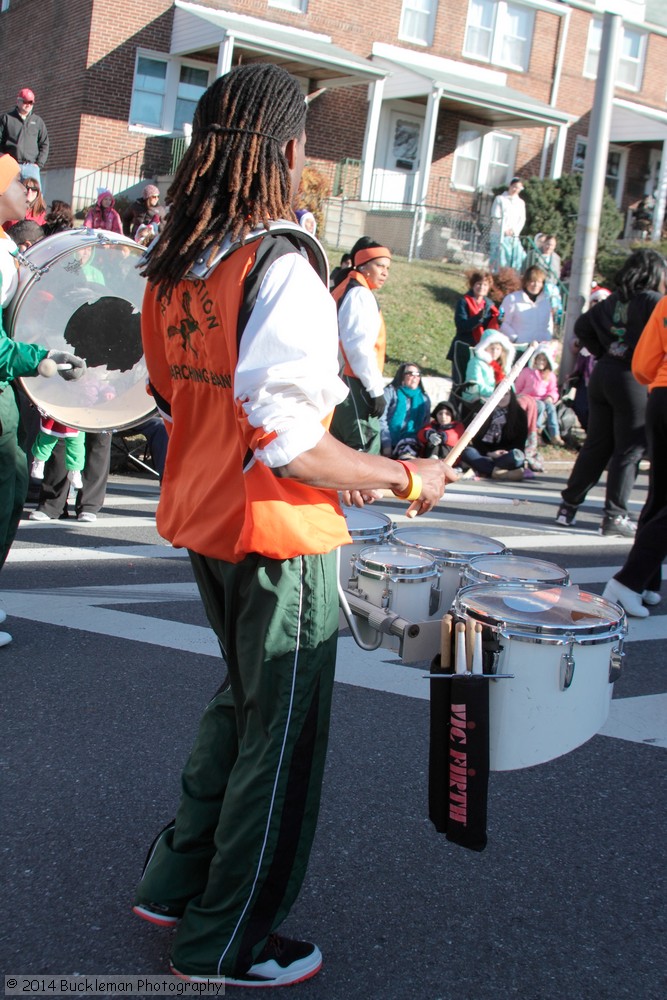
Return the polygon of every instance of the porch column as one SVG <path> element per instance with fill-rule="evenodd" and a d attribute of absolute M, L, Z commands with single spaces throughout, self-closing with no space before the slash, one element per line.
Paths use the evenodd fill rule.
<path fill-rule="evenodd" d="M 427 100 L 426 115 L 420 151 L 419 180 L 416 204 L 423 204 L 426 200 L 436 133 L 439 109 L 442 92 L 441 88 L 434 88 Z"/>
<path fill-rule="evenodd" d="M 563 169 L 563 163 L 568 131 L 568 126 L 561 124 L 558 128 L 556 138 L 553 146 L 550 169 L 550 179 L 557 179 L 561 177 Z"/>
<path fill-rule="evenodd" d="M 662 145 L 661 165 L 653 216 L 651 238 L 652 242 L 658 242 L 661 237 L 662 223 L 667 205 L 667 138 Z"/>
<path fill-rule="evenodd" d="M 216 77 L 219 77 L 227 73 L 232 67 L 232 61 L 234 42 L 234 36 L 226 31 L 223 41 L 219 44 L 216 72 Z"/>
<path fill-rule="evenodd" d="M 362 167 L 360 197 L 362 201 L 369 201 L 371 193 L 380 117 L 385 81 L 384 77 L 369 85 L 369 107 L 362 154 Z"/>

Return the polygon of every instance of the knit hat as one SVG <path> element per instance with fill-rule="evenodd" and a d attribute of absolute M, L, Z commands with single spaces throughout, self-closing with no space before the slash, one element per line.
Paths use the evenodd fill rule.
<path fill-rule="evenodd" d="M 113 195 L 111 191 L 105 188 L 98 188 L 98 192 L 97 203 L 98 207 L 102 208 L 102 203 L 105 198 L 111 198 L 111 208 L 113 208 L 115 204 L 115 200 Z"/>
<path fill-rule="evenodd" d="M 487 348 L 494 343 L 500 343 L 502 350 L 502 367 L 506 375 L 512 366 L 516 352 L 514 346 L 506 335 L 497 330 L 486 330 L 474 350 L 475 355 L 483 360 L 489 360 L 487 353 Z"/>
<path fill-rule="evenodd" d="M 595 285 L 592 289 L 589 299 L 589 305 L 593 305 L 604 300 L 611 295 L 611 291 L 603 286 Z"/>
<path fill-rule="evenodd" d="M 20 168 L 18 163 L 10 154 L 5 154 L 0 157 L 0 195 L 5 193 L 12 182 L 20 176 Z"/>
<path fill-rule="evenodd" d="M 36 181 L 41 189 L 41 180 L 40 169 L 36 164 L 30 163 L 23 163 L 20 168 L 20 172 L 21 180 L 24 181 L 30 179 Z"/>
<path fill-rule="evenodd" d="M 150 197 L 159 197 L 160 193 L 159 189 L 156 185 L 148 184 L 143 188 L 142 195 L 143 199 L 147 199 Z"/>

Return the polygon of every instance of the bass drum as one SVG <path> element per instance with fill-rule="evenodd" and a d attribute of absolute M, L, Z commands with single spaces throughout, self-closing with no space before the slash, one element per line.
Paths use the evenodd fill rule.
<path fill-rule="evenodd" d="M 155 410 L 154 400 L 146 391 L 147 372 L 141 343 L 140 318 L 145 282 L 136 267 L 145 250 L 130 238 L 106 231 L 81 228 L 47 236 L 22 254 L 18 288 L 5 313 L 7 332 L 18 341 L 40 344 L 51 350 L 66 351 L 85 358 L 88 368 L 80 379 L 68 382 L 57 376 L 50 378 L 39 376 L 21 379 L 25 392 L 39 409 L 59 422 L 85 431 L 122 430 L 138 424 Z"/>

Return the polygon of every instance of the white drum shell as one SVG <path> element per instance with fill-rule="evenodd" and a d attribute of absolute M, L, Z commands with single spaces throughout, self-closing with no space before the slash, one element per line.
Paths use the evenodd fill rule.
<path fill-rule="evenodd" d="M 494 771 L 514 770 L 543 763 L 569 752 L 581 745 L 598 733 L 607 719 L 613 691 L 610 675 L 612 656 L 620 655 L 626 628 L 625 618 L 616 607 L 593 595 L 597 605 L 606 605 L 610 611 L 607 634 L 581 634 L 571 641 L 572 634 L 563 629 L 559 637 L 552 628 L 550 636 L 531 633 L 531 623 L 527 618 L 525 635 L 517 635 L 511 626 L 498 622 L 491 626 L 488 620 L 471 612 L 465 603 L 476 592 L 492 589 L 482 585 L 465 588 L 456 599 L 455 612 L 463 618 L 481 622 L 486 628 L 490 628 L 501 645 L 494 672 L 500 674 L 513 674 L 514 678 L 489 680 L 490 769 Z M 564 658 L 569 654 L 573 658 L 574 668 L 569 686 L 563 687 Z M 578 588 L 566 587 L 561 590 L 578 592 Z"/>
<path fill-rule="evenodd" d="M 392 542 L 420 552 L 435 561 L 440 571 L 440 614 L 446 613 L 452 606 L 457 592 L 462 584 L 462 575 L 471 559 L 480 555 L 494 555 L 504 553 L 506 549 L 503 543 L 491 538 L 453 529 L 417 525 L 408 527 L 394 527 L 391 536 Z"/>
<path fill-rule="evenodd" d="M 423 555 L 405 550 L 392 544 L 362 548 L 355 562 L 358 589 L 361 596 L 379 608 L 386 608 L 399 617 L 414 623 L 423 622 L 437 614 L 440 604 L 437 591 L 438 581 L 438 570 L 434 562 Z"/>
<path fill-rule="evenodd" d="M 344 589 L 348 588 L 350 580 L 356 573 L 354 566 L 357 557 L 363 548 L 376 544 L 381 544 L 387 541 L 392 529 L 392 523 L 390 518 L 382 513 L 362 508 L 356 508 L 350 507 L 343 510 L 346 520 L 348 530 L 353 542 L 340 548 L 339 576 L 340 582 Z"/>
<path fill-rule="evenodd" d="M 155 410 L 155 403 L 146 391 L 147 370 L 143 356 L 138 322 L 146 282 L 136 267 L 145 249 L 127 237 L 108 231 L 78 228 L 45 237 L 21 255 L 29 264 L 21 264 L 17 290 L 5 313 L 7 333 L 17 340 L 84 356 L 89 366 L 83 377 L 74 381 L 37 376 L 20 380 L 28 395 L 39 409 L 63 424 L 83 430 L 96 431 L 128 428 L 142 421 Z M 80 348 L 65 338 L 75 316 L 79 335 L 90 350 Z M 104 284 L 86 276 L 80 254 L 92 255 L 89 264 L 103 276 Z"/>

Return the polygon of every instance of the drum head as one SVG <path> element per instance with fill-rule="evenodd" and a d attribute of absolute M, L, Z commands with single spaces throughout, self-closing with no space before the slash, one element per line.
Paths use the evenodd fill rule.
<path fill-rule="evenodd" d="M 520 556 L 505 552 L 497 555 L 485 555 L 472 557 L 466 571 L 466 576 L 471 582 L 488 583 L 499 581 L 523 583 L 543 583 L 563 586 L 569 584 L 569 575 L 563 568 L 546 561 Z"/>
<path fill-rule="evenodd" d="M 614 604 L 595 594 L 582 591 L 577 586 L 549 587 L 495 583 L 474 585 L 460 589 L 455 601 L 456 612 L 493 626 L 503 625 L 513 632 L 530 636 L 553 636 L 572 635 L 579 641 L 598 635 L 606 635 L 616 629 L 624 630 L 625 617 Z"/>
<path fill-rule="evenodd" d="M 371 541 L 386 537 L 390 532 L 392 523 L 390 518 L 384 514 L 363 508 L 351 507 L 342 509 L 346 520 L 348 530 L 352 538 L 362 540 L 367 537 Z"/>
<path fill-rule="evenodd" d="M 83 356 L 89 368 L 80 380 L 67 382 L 58 376 L 22 379 L 24 389 L 38 408 L 61 423 L 84 430 L 95 431 L 127 428 L 141 421 L 154 410 L 155 405 L 145 388 L 147 372 L 141 343 L 140 318 L 145 282 L 136 267 L 145 250 L 133 241 L 110 232 L 76 229 L 45 238 L 26 251 L 24 256 L 32 266 L 22 265 L 19 274 L 19 286 L 8 311 L 8 331 L 14 339 Z"/>
<path fill-rule="evenodd" d="M 362 574 L 367 573 L 399 579 L 422 579 L 436 576 L 438 571 L 433 560 L 426 555 L 403 547 L 391 544 L 376 546 L 369 546 L 362 549 L 355 562 L 358 571 Z"/>
<path fill-rule="evenodd" d="M 400 544 L 427 552 L 433 559 L 451 564 L 466 564 L 474 555 L 485 554 L 497 554 L 505 551 L 505 547 L 502 543 L 491 538 L 467 532 L 436 527 L 418 526 L 396 527 L 392 533 L 392 540 Z"/>

